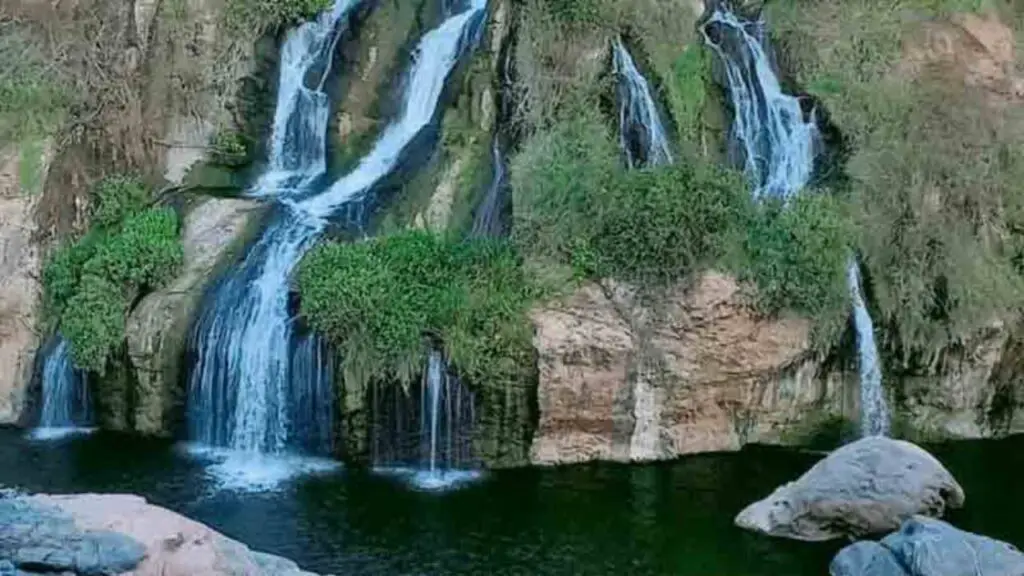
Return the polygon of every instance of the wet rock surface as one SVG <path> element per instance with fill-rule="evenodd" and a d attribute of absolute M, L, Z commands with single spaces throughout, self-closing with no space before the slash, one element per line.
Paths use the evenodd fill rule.
<path fill-rule="evenodd" d="M 916 515 L 941 516 L 948 507 L 962 507 L 965 497 L 962 488 L 940 462 L 923 449 L 908 442 L 879 437 L 858 440 L 835 451 L 794 482 L 790 482 L 775 490 L 770 496 L 747 507 L 735 518 L 738 526 L 770 535 L 810 541 L 818 541 L 847 536 L 857 537 L 890 532 L 897 529 L 906 520 Z"/>
<path fill-rule="evenodd" d="M 961 530 L 939 520 L 922 516 L 917 516 L 906 521 L 899 531 L 889 535 L 880 542 L 858 542 L 843 549 L 832 562 L 829 573 L 833 576 L 1019 576 L 1024 574 L 1024 554 L 1010 544 Z"/>

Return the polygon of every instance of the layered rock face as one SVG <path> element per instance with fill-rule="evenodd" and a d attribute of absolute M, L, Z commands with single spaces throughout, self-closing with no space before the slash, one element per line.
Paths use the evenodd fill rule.
<path fill-rule="evenodd" d="M 12 495 L 0 498 L 0 574 L 13 567 L 23 571 L 17 574 L 130 574 L 134 576 L 222 576 L 243 574 L 249 576 L 316 576 L 302 570 L 291 560 L 253 551 L 199 523 L 162 508 L 149 504 L 141 496 L 81 494 L 56 496 L 42 495 L 28 497 Z"/>
<path fill-rule="evenodd" d="M 742 301 L 739 284 L 726 275 L 708 271 L 692 287 L 678 286 L 656 304 L 647 304 L 628 286 L 612 283 L 583 285 L 566 302 L 533 312 L 539 375 L 538 398 L 541 419 L 532 444 L 531 459 L 537 465 L 595 460 L 640 461 L 671 458 L 687 453 L 736 450 L 749 442 L 801 442 L 821 424 L 853 413 L 852 390 L 840 377 L 820 375 L 820 363 L 810 347 L 810 323 L 799 318 L 759 319 Z"/>
<path fill-rule="evenodd" d="M 35 214 L 41 199 L 39 195 L 23 189 L 21 178 L 22 151 L 11 149 L 0 150 L 0 364 L 3 368 L 0 372 L 0 424 L 10 424 L 18 419 L 24 402 L 25 388 L 31 377 L 32 361 L 39 339 L 36 329 L 38 309 L 41 297 L 42 249 L 36 241 L 38 230 Z M 51 157 L 48 146 L 36 152 L 42 156 L 39 163 L 41 174 L 35 175 L 39 179 L 44 179 Z"/>

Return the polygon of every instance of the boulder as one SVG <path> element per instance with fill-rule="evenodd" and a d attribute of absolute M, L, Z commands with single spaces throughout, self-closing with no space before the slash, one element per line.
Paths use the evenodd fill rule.
<path fill-rule="evenodd" d="M 73 495 L 0 496 L 0 574 L 46 574 L 67 572 L 81 576 L 110 576 L 124 573 L 139 576 L 317 576 L 302 570 L 291 560 L 251 550 L 203 525 L 165 509 L 149 504 L 141 497 L 130 495 L 77 494 Z"/>
<path fill-rule="evenodd" d="M 910 576 L 889 549 L 875 541 L 862 541 L 850 545 L 842 549 L 832 561 L 829 568 L 831 576 Z"/>
<path fill-rule="evenodd" d="M 881 543 L 859 542 L 842 549 L 830 566 L 830 576 L 1024 576 L 1024 553 L 1007 543 L 960 530 L 942 521 L 923 516 L 915 516 L 904 523 L 900 530 L 884 538 Z"/>
<path fill-rule="evenodd" d="M 896 529 L 907 519 L 915 515 L 941 516 L 947 507 L 961 507 L 965 498 L 963 490 L 941 463 L 923 449 L 908 442 L 881 437 L 871 437 L 858 440 L 835 451 L 814 466 L 797 481 L 788 483 L 777 489 L 768 497 L 745 508 L 735 519 L 737 526 L 771 535 L 809 541 L 819 541 L 846 536 L 860 536 L 886 533 Z"/>

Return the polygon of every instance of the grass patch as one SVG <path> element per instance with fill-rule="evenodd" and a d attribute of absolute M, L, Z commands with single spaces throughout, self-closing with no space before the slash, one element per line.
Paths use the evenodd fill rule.
<path fill-rule="evenodd" d="M 30 140 L 39 140 L 55 132 L 63 121 L 72 102 L 63 74 L 50 61 L 44 51 L 45 43 L 35 35 L 27 25 L 14 21 L 0 21 L 0 142 L 18 144 Z"/>
<path fill-rule="evenodd" d="M 406 384 L 419 375 L 429 342 L 440 343 L 459 372 L 477 385 L 501 387 L 518 381 L 531 364 L 531 329 L 525 313 L 537 294 L 523 272 L 517 252 L 508 242 L 487 239 L 461 240 L 427 231 L 408 230 L 358 243 L 327 243 L 313 249 L 300 264 L 298 274 L 302 313 L 314 328 L 328 336 L 341 351 L 346 379 L 354 384 L 394 380 Z"/>
<path fill-rule="evenodd" d="M 146 190 L 136 181 L 128 177 L 119 176 L 104 179 L 93 190 L 96 207 L 93 229 L 79 240 L 62 246 L 51 255 L 43 270 L 46 316 L 49 321 L 56 324 L 71 344 L 74 362 L 80 368 L 100 373 L 104 371 L 109 356 L 124 340 L 124 325 L 130 306 L 137 296 L 165 283 L 177 272 L 183 257 L 177 216 L 172 208 L 145 208 Z"/>
<path fill-rule="evenodd" d="M 768 4 L 768 17 L 797 81 L 821 98 L 850 145 L 848 168 L 852 220 L 882 326 L 882 343 L 893 357 L 906 364 L 914 357 L 966 339 L 986 325 L 1023 307 L 1024 215 L 1019 184 L 1024 176 L 1024 116 L 1018 106 L 992 105 L 993 95 L 978 87 L 968 87 L 956 62 L 935 62 L 914 76 L 896 71 L 906 43 L 915 43 L 920 26 L 939 24 L 951 13 L 974 11 L 1003 4 L 970 0 L 924 0 L 827 2 L 815 0 L 782 0 Z"/>
<path fill-rule="evenodd" d="M 313 18 L 320 12 L 331 7 L 332 0 L 227 0 L 225 15 L 227 27 L 234 35 L 247 36 L 258 35 L 270 30 Z"/>

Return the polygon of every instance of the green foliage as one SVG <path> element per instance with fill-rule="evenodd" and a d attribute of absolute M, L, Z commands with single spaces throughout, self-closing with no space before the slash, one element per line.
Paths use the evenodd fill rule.
<path fill-rule="evenodd" d="M 796 80 L 821 98 L 851 147 L 847 168 L 856 244 L 866 266 L 881 326 L 893 328 L 881 338 L 893 357 L 904 361 L 969 337 L 997 318 L 1024 305 L 1021 265 L 1024 261 L 1024 204 L 1019 190 L 1024 171 L 1024 116 L 1019 107 L 992 104 L 994 95 L 976 87 L 966 87 L 962 70 L 939 62 L 909 73 L 899 67 L 904 44 L 920 42 L 921 26 L 954 12 L 978 10 L 982 4 L 974 0 L 853 0 L 835 3 L 822 0 L 781 0 L 767 4 L 768 18 L 783 47 Z"/>
<path fill-rule="evenodd" d="M 323 10 L 328 9 L 331 5 L 331 0 L 228 0 L 226 10 L 227 25 L 233 33 L 250 36 L 257 34 L 282 26 L 290 25 L 300 21 L 310 19 Z"/>
<path fill-rule="evenodd" d="M 516 379 L 529 364 L 525 359 L 530 353 L 530 329 L 524 314 L 535 293 L 523 274 L 516 251 L 505 242 L 483 239 L 461 242 L 429 232 L 412 230 L 357 243 L 326 243 L 312 250 L 300 264 L 298 275 L 302 313 L 314 328 L 328 336 L 341 349 L 347 378 L 355 382 L 395 379 L 406 384 L 421 370 L 428 338 L 443 343 L 450 359 L 460 372 L 479 385 L 498 386 Z"/>
<path fill-rule="evenodd" d="M 217 134 L 211 143 L 211 158 L 214 163 L 232 167 L 239 167 L 248 164 L 250 160 L 250 142 L 241 132 L 223 131 Z"/>
<path fill-rule="evenodd" d="M 149 192 L 135 176 L 113 175 L 105 178 L 95 185 L 92 191 L 92 201 L 94 208 L 92 214 L 92 221 L 94 225 L 103 228 L 109 228 L 114 227 L 130 216 L 139 212 L 144 209 L 149 199 Z"/>
<path fill-rule="evenodd" d="M 604 0 L 544 0 L 547 8 L 553 16 L 562 22 L 571 25 L 593 25 L 598 24 L 602 21 Z"/>
<path fill-rule="evenodd" d="M 110 235 L 97 245 L 95 253 L 84 265 L 84 273 L 101 276 L 129 290 L 158 286 L 170 279 L 176 271 L 183 258 L 182 245 L 178 238 L 178 219 L 173 209 L 167 207 L 150 209 L 129 218 L 123 223 L 118 233 Z"/>
<path fill-rule="evenodd" d="M 0 142 L 12 142 L 19 143 L 33 139 L 40 139 L 53 133 L 63 120 L 71 103 L 71 98 L 63 77 L 52 65 L 44 53 L 44 42 L 31 33 L 27 26 L 19 22 L 0 20 Z"/>
<path fill-rule="evenodd" d="M 68 306 L 61 320 L 61 332 L 70 342 L 73 361 L 80 368 L 100 373 L 104 373 L 107 358 L 112 350 L 116 348 L 124 338 L 126 308 L 128 303 L 121 289 L 118 285 L 103 277 L 87 274 L 81 280 L 74 294 L 68 302 Z"/>
<path fill-rule="evenodd" d="M 142 209 L 141 194 L 146 191 L 131 178 L 118 177 L 105 179 L 93 191 L 99 204 L 94 217 L 97 226 L 76 242 L 64 245 L 53 253 L 44 267 L 43 276 L 47 319 L 60 324 L 59 328 L 71 344 L 76 365 L 83 369 L 104 372 L 107 355 L 123 340 L 125 317 L 130 303 L 139 292 L 159 287 L 175 274 L 183 258 L 182 246 L 178 237 L 178 219 L 171 207 Z"/>
<path fill-rule="evenodd" d="M 724 255 L 730 244 L 737 239 L 750 204 L 744 183 L 734 175 L 712 168 L 681 163 L 670 166 L 632 171 L 622 169 L 618 151 L 605 128 L 592 117 L 580 116 L 536 137 L 512 163 L 512 179 L 516 205 L 515 238 L 531 257 L 570 264 L 576 277 L 610 276 L 645 283 L 662 284 L 677 280 L 701 264 L 706 264 Z"/>
<path fill-rule="evenodd" d="M 759 307 L 762 311 L 773 313 L 788 309 L 796 310 L 814 317 L 845 308 L 846 304 L 845 270 L 852 242 L 852 229 L 839 201 L 834 196 L 809 192 L 792 198 L 787 205 L 769 200 L 756 208 L 747 230 L 745 241 L 746 262 L 744 274 L 758 286 Z"/>
<path fill-rule="evenodd" d="M 699 142 L 702 130 L 702 117 L 708 98 L 707 83 L 710 78 L 710 60 L 706 52 L 698 46 L 690 45 L 685 48 L 672 65 L 672 73 L 666 89 L 670 110 L 676 124 L 679 140 L 685 143 L 690 143 L 695 149 Z"/>

